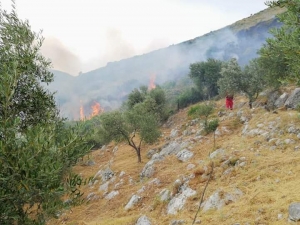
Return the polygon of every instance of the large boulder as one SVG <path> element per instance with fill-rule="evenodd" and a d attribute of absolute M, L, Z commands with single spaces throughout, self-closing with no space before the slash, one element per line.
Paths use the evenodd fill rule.
<path fill-rule="evenodd" d="M 300 88 L 296 88 L 291 94 L 286 101 L 284 105 L 285 106 L 288 108 L 292 108 L 295 109 L 300 102 Z"/>
<path fill-rule="evenodd" d="M 288 93 L 284 93 L 275 101 L 274 105 L 275 103 L 275 107 L 279 108 L 283 106 L 284 106 L 284 104 L 288 97 Z"/>

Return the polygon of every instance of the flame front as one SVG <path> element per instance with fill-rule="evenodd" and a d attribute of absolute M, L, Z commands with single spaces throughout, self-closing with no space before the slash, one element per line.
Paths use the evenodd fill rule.
<path fill-rule="evenodd" d="M 82 104 L 81 102 L 80 109 L 80 120 L 83 120 L 81 121 L 85 120 L 84 109 Z"/>
<path fill-rule="evenodd" d="M 90 118 L 91 118 L 103 112 L 104 111 L 101 107 L 100 103 L 96 102 L 90 107 L 92 108 L 92 112 Z"/>
<path fill-rule="evenodd" d="M 148 88 L 148 90 L 151 90 L 156 88 L 155 81 L 156 76 L 154 73 L 150 78 L 150 82 Z"/>

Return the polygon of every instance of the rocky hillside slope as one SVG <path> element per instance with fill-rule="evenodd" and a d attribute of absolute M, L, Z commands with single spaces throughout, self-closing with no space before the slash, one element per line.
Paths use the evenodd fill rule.
<path fill-rule="evenodd" d="M 300 219 L 299 210 L 300 206 L 291 204 L 300 202 L 299 188 L 300 184 L 299 174 L 300 170 L 300 119 L 299 112 L 295 109 L 300 101 L 300 89 L 288 88 L 281 93 L 275 92 L 269 95 L 262 94 L 256 102 L 253 109 L 248 108 L 246 99 L 242 96 L 236 97 L 233 111 L 224 109 L 224 99 L 214 102 L 216 109 L 212 117 L 219 117 L 220 124 L 215 134 L 215 144 L 213 134 L 203 135 L 202 131 L 203 127 L 199 119 L 191 119 L 187 116 L 188 108 L 184 109 L 170 118 L 162 128 L 162 136 L 156 144 L 144 146 L 142 150 L 143 163 L 138 163 L 134 150 L 124 143 L 113 143 L 93 152 L 73 169 L 84 177 L 93 177 L 93 181 L 83 188 L 86 203 L 60 213 L 58 219 L 52 220 L 47 224 L 90 225 L 166 225 L 192 224 L 198 209 L 200 200 L 207 182 L 209 182 L 195 224 L 222 224 L 226 225 L 239 224 L 247 225 L 258 224 L 287 224 L 289 219 L 294 220 Z"/>
<path fill-rule="evenodd" d="M 81 106 L 88 115 L 94 102 L 98 102 L 107 111 L 119 107 L 126 97 L 134 88 L 138 88 L 142 85 L 148 85 L 151 80 L 160 85 L 168 81 L 174 81 L 188 75 L 189 69 L 189 64 L 197 62 L 204 61 L 208 58 L 214 58 L 222 60 L 227 60 L 233 57 L 238 58 L 240 64 L 243 65 L 247 64 L 249 60 L 257 56 L 257 51 L 262 45 L 267 37 L 270 37 L 269 29 L 280 26 L 275 16 L 283 11 L 283 9 L 269 8 L 241 20 L 233 24 L 187 41 L 141 55 L 118 61 L 109 63 L 104 67 L 74 77 L 54 71 L 55 78 L 54 82 L 48 87 L 52 91 L 57 91 L 56 97 L 62 114 L 70 119 L 79 119 L 79 109 Z"/>

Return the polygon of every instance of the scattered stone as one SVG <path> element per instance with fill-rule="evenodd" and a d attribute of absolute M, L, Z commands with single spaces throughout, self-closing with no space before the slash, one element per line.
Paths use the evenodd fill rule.
<path fill-rule="evenodd" d="M 141 197 L 137 195 L 133 195 L 125 207 L 125 210 L 128 210 L 134 207 L 141 199 Z"/>
<path fill-rule="evenodd" d="M 87 163 L 86 161 L 84 165 L 87 166 L 94 166 L 95 164 L 96 163 L 92 160 L 88 160 Z"/>
<path fill-rule="evenodd" d="M 170 134 L 170 138 L 174 138 L 178 136 L 178 132 L 180 132 L 176 129 L 172 129 Z"/>
<path fill-rule="evenodd" d="M 283 218 L 283 214 L 278 214 L 278 218 L 277 216 L 278 220 L 282 220 Z"/>
<path fill-rule="evenodd" d="M 289 210 L 289 219 L 293 221 L 300 221 L 300 203 L 292 203 L 291 205 L 290 203 Z"/>
<path fill-rule="evenodd" d="M 136 225 L 151 225 L 151 223 L 147 216 L 144 215 L 140 217 L 137 222 Z"/>
<path fill-rule="evenodd" d="M 126 173 L 123 171 L 121 171 L 119 177 L 123 177 Z"/>
<path fill-rule="evenodd" d="M 148 159 L 151 159 L 153 155 L 157 153 L 159 151 L 156 149 L 150 149 L 147 153 L 147 155 L 146 155 Z"/>
<path fill-rule="evenodd" d="M 115 146 L 113 149 L 112 153 L 113 152 L 114 155 L 118 150 L 118 146 Z"/>
<path fill-rule="evenodd" d="M 185 223 L 185 221 L 183 220 L 172 220 L 170 223 L 170 225 L 181 225 Z"/>
<path fill-rule="evenodd" d="M 146 187 L 144 186 L 138 190 L 137 193 L 139 194 L 143 193 L 146 189 Z"/>
<path fill-rule="evenodd" d="M 286 108 L 291 108 L 295 109 L 299 103 L 300 101 L 300 88 L 296 88 L 287 99 L 284 104 L 284 106 L 288 107 Z"/>
<path fill-rule="evenodd" d="M 188 149 L 184 149 L 182 150 L 179 152 L 178 152 L 176 156 L 177 156 L 178 160 L 183 162 L 187 161 L 191 158 L 192 158 L 194 154 L 190 151 L 186 150 Z"/>
<path fill-rule="evenodd" d="M 188 197 L 190 197 L 198 193 L 190 188 L 186 187 L 182 192 L 182 193 L 177 195 L 176 197 L 172 198 L 168 205 L 167 210 L 167 214 L 175 214 L 180 210 L 182 209 Z"/>
<path fill-rule="evenodd" d="M 91 193 L 87 195 L 86 199 L 88 200 L 86 201 L 92 201 L 100 199 L 98 198 L 100 197 L 93 192 L 91 192 Z"/>
<path fill-rule="evenodd" d="M 105 199 L 109 200 L 113 198 L 118 195 L 119 195 L 119 191 L 114 191 L 110 192 L 107 196 L 106 194 Z"/>
<path fill-rule="evenodd" d="M 192 164 L 188 164 L 187 169 L 188 170 L 190 170 L 196 167 L 196 165 Z"/>
<path fill-rule="evenodd" d="M 288 97 L 288 93 L 283 93 L 275 102 L 275 104 L 274 102 L 275 107 L 279 108 L 283 106 L 284 106 L 284 104 Z"/>
<path fill-rule="evenodd" d="M 163 189 L 159 194 L 160 200 L 164 202 L 169 200 L 171 195 L 170 191 L 167 189 Z"/>
<path fill-rule="evenodd" d="M 219 190 L 218 190 L 211 195 L 203 204 L 203 211 L 206 211 L 212 209 L 220 209 L 225 205 L 229 204 L 230 202 L 234 202 L 240 198 L 243 194 L 243 192 L 239 189 L 235 189 L 234 193 L 224 193 L 223 191 Z"/>
<path fill-rule="evenodd" d="M 224 155 L 225 154 L 225 150 L 223 149 L 218 149 L 216 150 L 210 154 L 210 158 L 212 159 L 217 157 L 219 155 Z"/>
<path fill-rule="evenodd" d="M 99 190 L 100 191 L 107 192 L 109 184 L 109 181 L 105 182 L 104 184 L 100 185 Z"/>

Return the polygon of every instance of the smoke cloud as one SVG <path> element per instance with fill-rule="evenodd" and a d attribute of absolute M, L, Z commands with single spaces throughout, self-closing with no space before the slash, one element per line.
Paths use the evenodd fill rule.
<path fill-rule="evenodd" d="M 52 37 L 46 37 L 41 48 L 41 52 L 45 57 L 50 59 L 52 61 L 52 65 L 54 69 L 69 73 L 69 74 L 74 75 L 78 75 L 81 70 L 81 63 L 80 59 L 65 46 L 57 39 Z"/>

